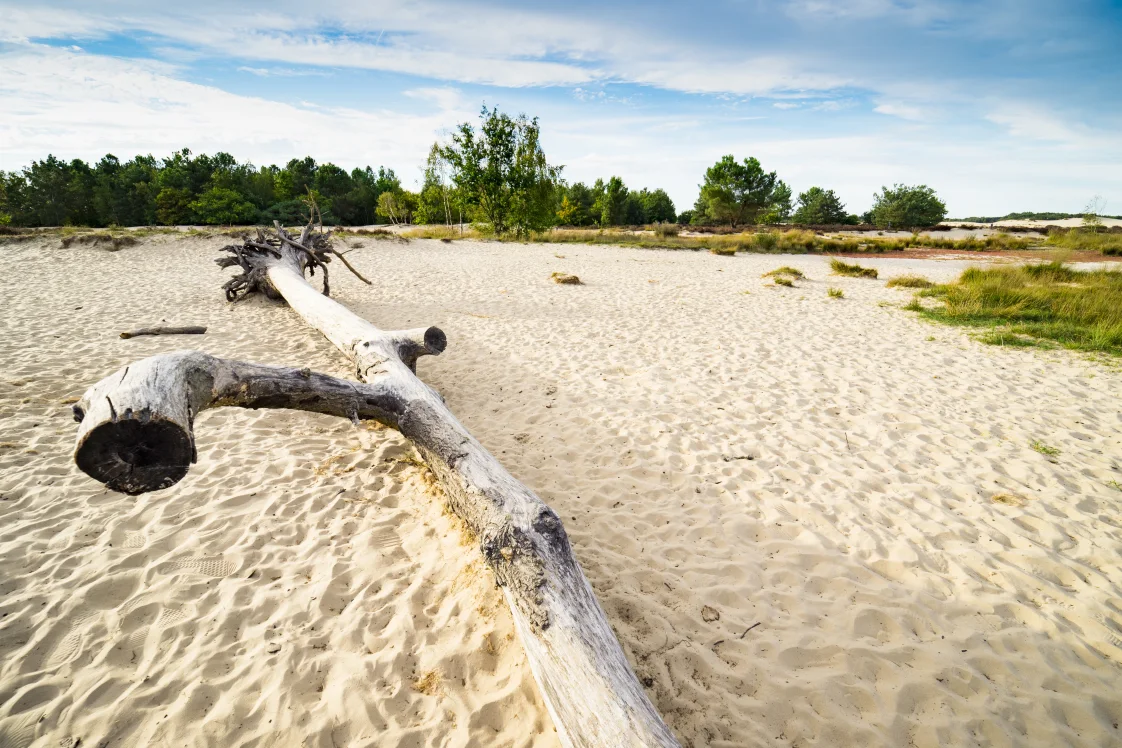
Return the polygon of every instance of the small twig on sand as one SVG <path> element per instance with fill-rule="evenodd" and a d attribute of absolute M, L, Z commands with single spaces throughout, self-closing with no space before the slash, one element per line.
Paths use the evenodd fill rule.
<path fill-rule="evenodd" d="M 757 622 L 751 626 L 746 629 L 738 638 L 743 639 L 746 634 L 755 628 L 761 625 L 762 622 Z"/>
<path fill-rule="evenodd" d="M 120 338 L 127 339 L 140 336 L 157 335 L 200 334 L 204 334 L 208 329 L 204 326 L 185 326 L 181 327 L 155 326 L 156 327 L 145 328 L 129 331 L 124 331 L 120 333 Z"/>

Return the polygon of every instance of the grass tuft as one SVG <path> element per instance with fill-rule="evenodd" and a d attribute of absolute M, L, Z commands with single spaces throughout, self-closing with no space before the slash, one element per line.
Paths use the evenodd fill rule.
<path fill-rule="evenodd" d="M 806 277 L 803 272 L 795 268 L 788 266 L 783 266 L 763 274 L 761 277 L 774 277 L 787 276 L 796 279 L 802 279 Z"/>
<path fill-rule="evenodd" d="M 715 246 L 710 249 L 710 253 L 721 256 L 734 256 L 737 251 L 737 247 L 733 246 Z"/>
<path fill-rule="evenodd" d="M 1122 272 L 1115 270 L 1076 270 L 1057 262 L 1026 265 L 968 269 L 954 282 L 919 291 L 905 308 L 938 322 L 989 329 L 978 339 L 989 344 L 1024 347 L 1048 347 L 1053 344 L 1076 350 L 1122 355 Z M 922 297 L 944 302 L 931 308 L 920 303 Z"/>
<path fill-rule="evenodd" d="M 1035 439 L 1030 442 L 1030 447 L 1035 451 L 1043 455 L 1051 457 L 1057 456 L 1061 453 L 1059 449 L 1049 446 Z"/>
<path fill-rule="evenodd" d="M 794 283 L 789 278 L 778 276 L 773 279 L 773 283 L 778 286 L 790 287 L 794 287 Z"/>
<path fill-rule="evenodd" d="M 876 269 L 863 267 L 859 265 L 846 263 L 833 257 L 830 263 L 831 268 L 834 274 L 838 275 L 854 277 L 859 277 L 875 279 L 879 276 Z"/>
<path fill-rule="evenodd" d="M 827 290 L 827 294 L 829 298 L 844 298 L 844 292 L 841 288 L 829 287 Z"/>
<path fill-rule="evenodd" d="M 890 278 L 885 285 L 889 288 L 896 287 L 919 289 L 925 289 L 930 288 L 936 284 L 921 276 L 911 274 L 907 274 Z"/>

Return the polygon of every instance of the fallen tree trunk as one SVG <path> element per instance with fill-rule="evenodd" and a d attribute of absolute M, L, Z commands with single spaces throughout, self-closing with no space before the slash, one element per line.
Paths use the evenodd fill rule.
<path fill-rule="evenodd" d="M 208 329 L 204 326 L 154 326 L 147 328 L 141 328 L 130 331 L 124 331 L 120 333 L 120 338 L 125 339 L 142 336 L 178 335 L 183 334 L 205 334 Z"/>
<path fill-rule="evenodd" d="M 196 457 L 192 427 L 195 415 L 209 406 L 292 408 L 383 422 L 408 437 L 443 484 L 451 509 L 464 520 L 479 539 L 481 553 L 504 592 L 533 673 L 563 745 L 584 748 L 680 745 L 645 695 L 574 555 L 559 516 L 513 476 L 460 424 L 439 395 L 414 375 L 417 357 L 442 353 L 447 339 L 437 327 L 391 332 L 382 331 L 324 295 L 305 281 L 304 270 L 322 267 L 332 256 L 324 237 L 308 229 L 295 241 L 278 225 L 276 241 L 258 232 L 258 240 L 227 248 L 235 257 L 218 260 L 221 266 L 241 266 L 243 273 L 226 285 L 227 298 L 257 291 L 282 299 L 353 361 L 360 384 L 307 371 L 260 366 L 188 352 L 153 357 L 124 368 L 89 389 L 74 410 L 81 422 L 75 456 L 80 468 L 115 489 L 135 494 L 170 486 L 182 478 Z"/>

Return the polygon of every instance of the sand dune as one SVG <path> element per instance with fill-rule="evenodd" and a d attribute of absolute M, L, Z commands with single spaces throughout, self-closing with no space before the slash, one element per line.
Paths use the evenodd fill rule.
<path fill-rule="evenodd" d="M 946 280 L 966 266 L 962 262 L 872 259 L 883 281 L 829 277 L 824 258 L 713 255 L 599 247 L 352 240 L 351 258 L 376 285 L 335 274 L 335 296 L 385 329 L 438 323 L 449 335 L 449 350 L 419 369 L 481 441 L 563 516 L 582 565 L 652 699 L 686 746 L 1109 745 L 1119 742 L 1122 707 L 1122 371 L 1077 355 L 983 347 L 958 330 L 931 326 L 898 309 L 909 293 L 884 287 L 883 277 L 908 271 Z M 211 263 L 221 239 L 157 237 L 115 253 L 43 240 L 4 247 L 15 271 L 0 280 L 0 746 L 377 746 L 558 745 L 499 593 L 424 470 L 399 435 L 302 413 L 218 410 L 198 418 L 199 464 L 179 486 L 137 498 L 109 493 L 77 471 L 70 458 L 75 428 L 65 401 L 133 358 L 192 346 L 219 355 L 347 373 L 342 358 L 287 310 L 260 300 L 229 307 L 218 290 L 225 274 Z M 119 339 L 117 331 L 159 320 L 210 326 L 205 337 Z M 809 279 L 780 290 L 759 276 L 782 263 L 803 269 Z M 578 274 L 586 286 L 559 286 L 548 281 L 553 270 Z M 1034 439 L 1060 450 L 1052 458 L 1029 448 Z M 846 299 L 827 299 L 826 285 L 844 288 Z"/>

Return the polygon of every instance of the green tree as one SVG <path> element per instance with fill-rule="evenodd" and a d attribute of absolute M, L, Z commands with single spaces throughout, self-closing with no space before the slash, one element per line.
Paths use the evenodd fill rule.
<path fill-rule="evenodd" d="M 529 119 L 523 114 L 515 118 L 484 106 L 481 112 L 478 135 L 470 123 L 459 124 L 450 144 L 441 149 L 442 156 L 450 165 L 452 181 L 478 209 L 497 235 L 513 231 L 518 235 L 531 231 L 542 231 L 555 222 L 554 195 L 561 168 L 549 165 L 540 144 L 540 129 L 537 118 Z"/>
<path fill-rule="evenodd" d="M 191 219 L 191 209 L 192 197 L 187 189 L 172 187 L 163 187 L 157 195 L 156 202 L 157 221 L 163 225 L 181 225 L 189 223 Z"/>
<path fill-rule="evenodd" d="M 785 223 L 791 218 L 792 210 L 792 192 L 789 186 L 780 179 L 776 185 L 772 195 L 772 199 L 767 211 L 758 219 L 760 223 L 769 224 L 776 224 Z"/>
<path fill-rule="evenodd" d="M 302 159 L 291 159 L 284 168 L 278 171 L 275 181 L 275 188 L 276 197 L 282 201 L 286 200 L 299 199 L 307 194 L 307 189 L 315 187 L 315 178 L 317 167 L 316 161 L 310 157 Z"/>
<path fill-rule="evenodd" d="M 672 223 L 676 220 L 675 206 L 666 192 L 660 188 L 650 191 L 644 188 L 638 195 L 643 208 L 644 216 L 642 223 L 651 223 L 655 222 Z"/>
<path fill-rule="evenodd" d="M 793 223 L 803 225 L 843 224 L 848 222 L 848 215 L 843 204 L 833 190 L 825 190 L 816 186 L 798 195 L 798 208 L 793 217 Z"/>
<path fill-rule="evenodd" d="M 442 155 L 439 144 L 434 143 L 427 158 L 422 187 L 418 195 L 418 203 L 415 219 L 420 224 L 451 224 L 455 212 L 452 205 L 458 200 L 448 182 L 448 165 Z"/>
<path fill-rule="evenodd" d="M 775 172 L 764 172 L 758 160 L 752 156 L 738 163 L 732 155 L 727 155 L 706 171 L 704 183 L 701 187 L 701 193 L 707 203 L 708 214 L 715 220 L 729 223 L 733 226 L 755 222 L 774 205 L 776 188 L 779 181 Z"/>
<path fill-rule="evenodd" d="M 582 182 L 578 182 L 571 185 L 561 185 L 559 189 L 561 193 L 561 200 L 558 215 L 559 222 L 566 225 L 583 226 L 589 226 L 597 223 L 598 216 L 594 215 L 594 207 L 597 201 L 597 196 L 594 191 Z"/>
<path fill-rule="evenodd" d="M 886 228 L 890 227 L 906 229 L 912 229 L 936 225 L 944 219 L 947 213 L 945 204 L 938 198 L 934 190 L 925 185 L 911 186 L 896 184 L 892 188 L 882 187 L 882 191 L 874 195 L 874 204 L 871 210 L 873 221 L 878 227 Z"/>
<path fill-rule="evenodd" d="M 597 185 L 603 185 L 594 210 L 599 213 L 599 225 L 604 226 L 623 225 L 627 223 L 627 206 L 629 191 L 620 177 L 612 176 L 605 186 L 599 179 Z"/>
<path fill-rule="evenodd" d="M 256 219 L 258 211 L 243 195 L 231 189 L 222 187 L 212 187 L 189 205 L 199 223 L 211 225 L 230 225 L 251 223 Z"/>

